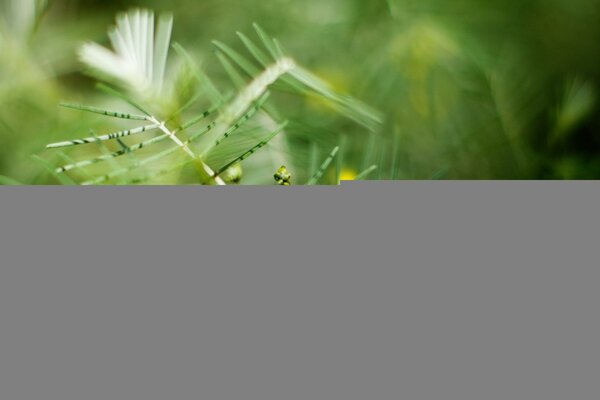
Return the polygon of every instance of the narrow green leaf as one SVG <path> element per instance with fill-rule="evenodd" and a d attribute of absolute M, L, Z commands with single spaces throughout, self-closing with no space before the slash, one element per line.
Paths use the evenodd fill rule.
<path fill-rule="evenodd" d="M 251 77 L 258 75 L 260 71 L 255 65 L 246 58 L 239 53 L 228 46 L 218 41 L 213 41 L 213 44 L 233 61 L 242 68 L 243 71 Z"/>
<path fill-rule="evenodd" d="M 215 141 L 215 146 L 219 145 L 246 122 L 252 118 L 258 112 L 268 99 L 270 94 L 267 92 L 261 96 L 251 108 L 241 117 L 224 133 Z"/>
<path fill-rule="evenodd" d="M 60 107 L 86 112 L 117 118 L 121 119 L 136 120 L 148 120 L 147 116 L 116 112 L 94 107 L 61 102 Z"/>
<path fill-rule="evenodd" d="M 307 184 L 310 185 L 317 185 L 320 180 L 335 158 L 338 153 L 340 149 L 339 145 L 335 147 L 327 158 L 315 174 L 309 181 Z"/>
<path fill-rule="evenodd" d="M 55 178 L 63 185 L 70 186 L 74 186 L 78 184 L 75 181 L 66 175 L 62 174 L 57 174 L 54 170 L 53 166 L 46 160 L 36 155 L 32 155 L 31 158 L 35 161 L 39 163 Z"/>
<path fill-rule="evenodd" d="M 268 35 L 266 33 L 257 23 L 254 23 L 253 26 L 264 45 L 275 60 L 281 58 L 282 56 L 279 51 L 278 46 L 274 42 L 272 38 Z"/>
<path fill-rule="evenodd" d="M 128 96 L 117 90 L 107 85 L 102 83 L 98 83 L 97 88 L 105 93 L 123 100 L 148 116 L 152 114 L 147 111 L 140 105 Z"/>
<path fill-rule="evenodd" d="M 195 125 L 208 117 L 220 108 L 222 106 L 216 106 L 199 115 L 189 121 L 185 123 L 180 127 L 179 126 L 178 131 L 182 131 L 187 129 Z"/>
<path fill-rule="evenodd" d="M 62 151 L 57 154 L 66 162 L 69 163 L 74 163 L 75 161 L 70 157 Z M 79 172 L 87 179 L 91 178 L 91 175 L 84 169 L 80 167 L 79 167 L 75 169 Z"/>
<path fill-rule="evenodd" d="M 242 32 L 237 32 L 238 37 L 239 37 L 248 50 L 254 57 L 263 67 L 266 67 L 275 60 L 269 60 L 269 57 L 261 50 L 246 36 Z"/>
<path fill-rule="evenodd" d="M 140 134 L 160 128 L 158 124 L 153 124 L 149 125 L 131 129 L 112 133 L 106 135 L 90 137 L 66 141 L 49 144 L 45 147 L 48 149 L 67 147 L 80 145 L 87 144 L 96 143 L 100 141 L 105 141 Z"/>
<path fill-rule="evenodd" d="M 357 175 L 354 179 L 356 181 L 360 181 L 365 179 L 372 173 L 378 169 L 378 166 L 374 165 Z"/>
<path fill-rule="evenodd" d="M 216 176 L 220 175 L 232 166 L 247 159 L 255 153 L 260 149 L 265 146 L 280 133 L 284 130 L 287 125 L 287 121 L 281 125 L 265 139 L 260 142 L 233 160 L 222 167 L 216 172 Z"/>
<path fill-rule="evenodd" d="M 222 65 L 225 71 L 228 75 L 235 87 L 240 90 L 246 86 L 246 81 L 230 62 L 223 53 L 217 51 L 216 55 L 219 61 Z"/>

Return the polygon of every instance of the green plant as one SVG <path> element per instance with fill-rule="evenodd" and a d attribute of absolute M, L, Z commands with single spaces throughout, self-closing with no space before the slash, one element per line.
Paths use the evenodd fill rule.
<path fill-rule="evenodd" d="M 272 165 L 295 165 L 293 146 L 284 136 L 290 132 L 288 122 L 282 119 L 276 105 L 270 101 L 273 90 L 298 95 L 315 97 L 372 134 L 378 131 L 383 118 L 377 112 L 353 98 L 336 93 L 329 85 L 299 65 L 285 53 L 280 43 L 266 34 L 258 25 L 254 26 L 262 47 L 242 34 L 238 34 L 251 57 L 246 57 L 221 42 L 214 42 L 219 60 L 236 88 L 234 93 L 220 91 L 182 46 L 174 44 L 179 63 L 169 68 L 168 57 L 173 20 L 169 15 L 161 15 L 155 28 L 155 17 L 151 11 L 137 9 L 118 16 L 116 27 L 108 31 L 113 51 L 94 43 L 84 44 L 79 53 L 80 59 L 89 69 L 89 73 L 104 82 L 98 86 L 103 92 L 120 100 L 122 108 L 117 111 L 91 106 L 62 104 L 67 108 L 130 122 L 136 125 L 110 133 L 57 142 L 47 145 L 48 149 L 86 146 L 95 146 L 103 153 L 78 161 L 71 161 L 54 169 L 54 175 L 73 174 L 73 178 L 85 185 L 110 183 L 131 184 L 160 182 L 160 177 L 175 173 L 183 174 L 188 165 L 194 166 L 196 173 L 191 183 L 224 185 L 241 180 L 240 164 L 264 148 L 269 148 L 265 155 Z M 337 146 L 323 165 L 312 174 L 307 184 L 318 184 L 339 150 Z M 257 168 L 264 177 L 273 176 L 265 168 Z M 141 141 L 129 144 L 125 140 L 143 136 Z M 339 169 L 334 182 L 339 182 Z M 203 122 L 201 129 L 194 128 Z"/>

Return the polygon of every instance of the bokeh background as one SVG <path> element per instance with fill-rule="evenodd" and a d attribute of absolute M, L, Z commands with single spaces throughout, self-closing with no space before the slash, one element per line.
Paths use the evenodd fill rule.
<path fill-rule="evenodd" d="M 18 21 L 6 11 L 9 0 L 3 0 L 0 35 L 0 172 L 4 183 L 51 184 L 57 181 L 31 155 L 49 159 L 43 145 L 58 137 L 78 137 L 93 120 L 56 107 L 61 100 L 93 103 L 100 95 L 76 58 L 76 49 L 87 40 L 107 44 L 106 33 L 116 13 L 137 5 L 175 14 L 173 39 L 187 48 L 220 87 L 232 85 L 214 55 L 213 38 L 243 52 L 236 30 L 251 34 L 254 21 L 280 40 L 297 61 L 330 83 L 336 90 L 353 96 L 383 113 L 385 121 L 377 133 L 370 133 L 340 117 L 314 100 L 290 101 L 283 95 L 276 104 L 294 123 L 290 129 L 307 138 L 291 150 L 311 163 L 308 148 L 316 148 L 321 159 L 342 139 L 347 144 L 343 162 L 343 173 L 350 178 L 373 163 L 379 166 L 369 179 L 600 179 L 600 0 L 273 0 L 265 1 L 221 0 L 150 0 L 146 1 L 72 0 L 53 0 L 32 35 L 19 35 Z"/>

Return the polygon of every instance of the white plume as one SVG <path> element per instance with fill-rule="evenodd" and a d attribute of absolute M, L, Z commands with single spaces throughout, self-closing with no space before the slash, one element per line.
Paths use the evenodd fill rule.
<path fill-rule="evenodd" d="M 155 17 L 152 11 L 136 9 L 117 16 L 116 26 L 108 32 L 114 52 L 95 43 L 88 43 L 82 46 L 79 53 L 81 61 L 91 68 L 105 79 L 112 81 L 140 94 L 153 95 L 159 95 L 162 91 L 172 29 L 173 19 L 171 15 L 160 15 L 155 31 Z"/>

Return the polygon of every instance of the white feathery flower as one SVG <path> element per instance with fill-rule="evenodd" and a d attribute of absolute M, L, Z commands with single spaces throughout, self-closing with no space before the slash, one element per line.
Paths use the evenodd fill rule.
<path fill-rule="evenodd" d="M 171 15 L 161 15 L 158 20 L 155 33 L 155 20 L 153 11 L 135 9 L 117 16 L 116 25 L 108 33 L 114 52 L 95 43 L 88 43 L 82 46 L 79 52 L 80 60 L 103 78 L 121 85 L 139 94 L 158 96 L 162 90 L 172 29 L 173 19 Z"/>

